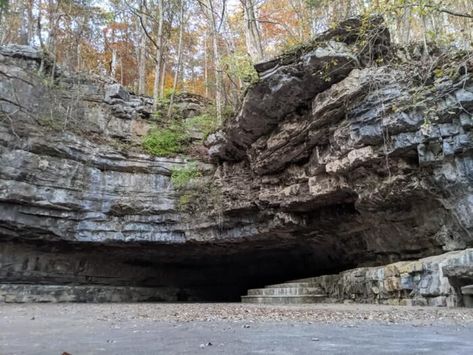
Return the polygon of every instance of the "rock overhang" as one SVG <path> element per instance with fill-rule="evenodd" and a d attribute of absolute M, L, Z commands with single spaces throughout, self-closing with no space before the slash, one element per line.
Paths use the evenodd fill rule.
<path fill-rule="evenodd" d="M 123 151 L 110 144 L 110 138 L 126 141 L 134 139 L 136 123 L 149 124 L 151 100 L 135 96 L 114 83 L 85 80 L 78 85 L 58 71 L 53 89 L 35 76 L 40 64 L 34 54 L 17 56 L 4 51 L 1 65 L 15 75 L 6 76 L 0 86 L 2 112 L 15 118 L 14 122 L 1 120 L 1 213 L 0 232 L 6 249 L 18 254 L 11 265 L 27 265 L 39 255 L 49 262 L 38 264 L 35 276 L 17 266 L 4 268 L 10 280 L 62 280 L 86 282 L 84 264 L 95 282 L 123 283 L 132 278 L 146 285 L 228 285 L 240 279 L 238 288 L 335 271 L 361 264 L 371 265 L 426 256 L 472 246 L 471 114 L 467 110 L 473 90 L 468 76 L 439 80 L 432 90 L 412 81 L 411 66 L 380 65 L 367 59 L 363 47 L 357 46 L 359 21 L 350 20 L 314 42 L 312 46 L 256 66 L 261 79 L 245 93 L 241 110 L 209 139 L 210 153 L 219 163 L 200 165 L 209 184 L 195 184 L 182 191 L 173 187 L 170 177 L 172 168 L 185 166 L 187 159 L 155 158 L 145 154 Z M 51 102 L 58 103 L 57 116 L 63 117 L 74 93 L 84 92 L 77 111 L 81 130 L 68 126 L 54 127 L 45 112 Z M 377 19 L 371 48 L 377 57 L 386 53 L 390 35 Z M 124 268 L 133 265 L 123 276 L 114 277 L 114 270 L 103 266 L 105 260 Z M 48 248 L 70 256 L 70 266 L 65 266 L 48 252 Z M 414 106 L 412 91 L 427 92 L 423 107 Z M 63 101 L 52 93 L 66 84 L 71 93 Z M 51 267 L 65 268 L 67 277 L 47 276 Z M 426 107 L 435 107 L 438 115 L 425 124 Z M 182 195 L 192 200 L 189 206 L 179 206 Z M 22 99 L 11 94 L 14 87 Z M 104 141 L 91 139 L 98 133 Z M 99 269 L 107 270 L 102 276 L 96 275 Z"/>

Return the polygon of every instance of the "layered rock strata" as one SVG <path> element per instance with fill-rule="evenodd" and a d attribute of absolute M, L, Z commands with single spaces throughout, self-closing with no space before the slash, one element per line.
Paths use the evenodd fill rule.
<path fill-rule="evenodd" d="M 350 302 L 398 305 L 433 306 L 448 306 L 452 307 L 465 306 L 471 307 L 469 293 L 459 287 L 460 284 L 473 284 L 473 248 L 460 251 L 454 251 L 413 261 L 403 261 L 379 267 L 365 267 L 348 270 L 338 274 L 295 280 L 285 283 L 267 286 L 262 289 L 249 290 L 247 296 L 242 297 L 242 302 L 278 304 L 277 303 Z M 471 270 L 465 274 L 465 269 Z M 462 273 L 461 280 L 458 273 Z"/>
<path fill-rule="evenodd" d="M 197 163 L 203 177 L 178 190 L 169 179 L 173 170 L 187 165 L 187 157 L 159 158 L 145 154 L 134 146 L 155 123 L 150 99 L 134 95 L 113 81 L 62 73 L 41 53 L 26 47 L 10 46 L 0 48 L 0 276 L 3 282 L 27 284 L 60 284 L 146 287 L 169 287 L 178 292 L 168 299 L 236 299 L 248 288 L 301 277 L 337 272 L 361 265 L 371 266 L 429 256 L 473 246 L 472 141 L 473 84 L 468 56 L 449 59 L 437 54 L 437 66 L 451 64 L 445 72 L 425 69 L 424 59 L 413 54 L 406 64 L 390 44 L 388 32 L 378 17 L 369 21 L 351 20 L 305 46 L 274 60 L 256 65 L 261 80 L 246 91 L 240 111 L 206 141 L 213 164 Z M 198 107 L 187 104 L 187 116 L 194 115 Z"/>
<path fill-rule="evenodd" d="M 195 213 L 181 203 L 182 192 L 174 188 L 170 178 L 172 171 L 186 166 L 188 157 L 158 158 L 145 154 L 134 146 L 150 127 L 155 126 L 150 99 L 134 96 L 118 84 L 98 78 L 80 77 L 55 70 L 53 76 L 50 62 L 36 50 L 20 46 L 7 46 L 0 49 L 0 109 L 0 278 L 3 283 L 54 285 L 84 285 L 150 287 L 170 287 L 177 291 L 169 300 L 236 299 L 251 284 L 261 278 L 277 278 L 282 276 L 272 272 L 283 257 L 288 268 L 303 250 L 284 250 L 285 242 L 266 247 L 266 237 L 245 243 L 257 230 L 256 226 L 271 225 L 272 221 L 262 221 L 260 216 L 235 215 L 222 217 L 214 212 L 211 205 Z M 190 117 L 197 112 L 199 107 L 194 96 L 187 96 L 185 105 L 177 101 L 178 107 Z M 205 184 L 215 168 L 209 164 L 197 163 L 204 176 L 201 185 Z M 218 190 L 207 195 L 218 195 Z"/>
<path fill-rule="evenodd" d="M 0 303 L 26 303 L 39 302 L 43 303 L 48 302 L 56 303 L 63 302 L 101 303 L 108 302 L 149 302 L 172 301 L 178 301 L 177 297 L 178 291 L 171 288 L 158 288 L 154 287 L 150 288 L 142 287 L 116 286 L 86 285 L 42 285 L 20 284 L 0 284 Z"/>
<path fill-rule="evenodd" d="M 304 240 L 308 249 L 321 250 L 331 259 L 344 264 L 369 264 L 422 257 L 471 246 L 473 241 L 472 142 L 473 83 L 468 69 L 472 64 L 467 54 L 457 62 L 446 64 L 451 75 L 423 67 L 422 58 L 411 58 L 407 64 L 395 49 L 382 58 L 383 50 L 375 50 L 371 65 L 363 65 L 351 43 L 331 43 L 326 46 L 309 49 L 290 61 L 277 60 L 261 68 L 261 81 L 249 89 L 239 113 L 208 140 L 210 156 L 220 164 L 217 173 L 225 193 L 228 210 L 253 211 L 286 221 L 285 233 Z M 442 66 L 442 54 L 433 65 Z M 374 43 L 390 43 L 384 37 Z M 387 32 L 379 30 L 383 37 Z"/>

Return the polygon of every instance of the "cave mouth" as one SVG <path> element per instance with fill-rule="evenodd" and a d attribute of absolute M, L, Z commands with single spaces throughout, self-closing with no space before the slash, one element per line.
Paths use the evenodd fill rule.
<path fill-rule="evenodd" d="M 340 272 L 354 266 L 335 257 L 324 248 L 315 248 L 300 242 L 287 242 L 283 244 L 276 244 L 267 240 L 258 243 L 218 244 L 187 243 L 182 245 L 153 245 L 149 244 L 101 245 L 94 243 L 76 243 L 9 240 L 0 244 L 0 269 L 3 293 L 17 293 L 9 297 L 14 301 L 29 301 L 124 302 L 156 301 L 165 302 L 238 302 L 248 289 L 301 278 Z M 23 299 L 22 293 L 28 294 L 30 298 Z"/>

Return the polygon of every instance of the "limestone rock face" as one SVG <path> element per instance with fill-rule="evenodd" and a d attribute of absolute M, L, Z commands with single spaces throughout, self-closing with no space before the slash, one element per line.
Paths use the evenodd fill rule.
<path fill-rule="evenodd" d="M 124 141 L 132 139 L 134 125 L 148 116 L 149 103 L 146 99 L 135 97 L 118 84 L 105 84 L 100 88 L 96 82 L 69 82 L 69 78 L 55 78 L 53 83 L 43 83 L 45 74 L 36 74 L 40 64 L 28 61 L 36 56 L 23 59 L 29 52 L 23 51 L 22 60 L 12 62 L 8 49 L 0 66 L 3 79 L 0 83 L 2 120 L 0 135 L 1 163 L 1 206 L 2 226 L 12 226 L 2 231 L 4 237 L 43 239 L 104 242 L 133 240 L 156 241 L 179 241 L 183 233 L 157 227 L 163 219 L 175 219 L 170 214 L 175 208 L 174 192 L 169 180 L 171 168 L 185 165 L 185 159 L 154 158 L 144 154 L 130 152 L 112 147 L 112 137 Z M 130 219 L 129 215 L 136 215 L 138 211 L 146 211 Z M 133 230 L 141 230 L 137 235 Z"/>
<path fill-rule="evenodd" d="M 0 277 L 4 282 L 152 287 L 163 286 L 182 291 L 172 299 L 237 299 L 246 289 L 295 278 L 337 272 L 351 267 L 379 265 L 429 256 L 473 246 L 473 179 L 472 140 L 473 85 L 471 69 L 455 71 L 455 76 L 437 76 L 427 73 L 419 58 L 399 64 L 389 42 L 389 34 L 377 17 L 367 27 L 354 19 L 322 35 L 309 46 L 256 66 L 261 79 L 245 93 L 240 111 L 206 141 L 213 164 L 197 163 L 204 175 L 181 190 L 174 187 L 170 178 L 172 171 L 187 164 L 187 157 L 155 158 L 132 148 L 154 123 L 151 99 L 135 95 L 109 79 L 74 76 L 51 68 L 44 56 L 29 48 L 8 46 L 0 49 Z M 176 101 L 176 107 L 191 118 L 204 104 L 190 96 Z M 369 50 L 357 44 L 368 32 Z"/>
<path fill-rule="evenodd" d="M 47 285 L 10 284 L 2 284 L 0 287 L 0 303 L 28 303 L 39 302 L 43 303 L 48 302 L 82 302 L 96 303 L 115 302 L 138 302 L 177 301 L 177 290 L 165 288 L 155 288 L 116 286 L 94 286 Z"/>
<path fill-rule="evenodd" d="M 473 249 L 466 250 L 450 252 L 437 256 L 430 257 L 414 261 L 399 262 L 382 267 L 363 268 L 347 271 L 335 276 L 330 283 L 332 287 L 328 293 L 329 297 L 341 300 L 347 300 L 388 304 L 394 305 L 443 306 L 462 306 L 462 296 L 455 279 L 454 270 L 463 269 L 473 270 Z M 470 278 L 468 282 L 472 282 L 473 278 Z M 333 280 L 337 280 L 334 284 Z"/>
<path fill-rule="evenodd" d="M 0 48 L 0 279 L 6 283 L 54 285 L 59 284 L 92 285 L 118 287 L 170 287 L 178 291 L 168 300 L 236 299 L 244 291 L 247 282 L 253 283 L 262 275 L 270 278 L 278 259 L 284 252 L 279 245 L 269 247 L 270 252 L 259 255 L 259 248 L 264 245 L 266 238 L 257 238 L 247 245 L 244 241 L 275 222 L 256 216 L 235 215 L 223 216 L 212 207 L 219 198 L 217 189 L 204 194 L 199 191 L 178 191 L 171 182 L 172 171 L 186 166 L 188 157 L 162 158 L 147 155 L 134 147 L 154 124 L 151 99 L 134 95 L 119 85 L 107 79 L 69 75 L 58 70 L 52 71 L 42 53 L 27 47 L 8 46 Z M 177 110 L 181 110 L 183 118 L 197 116 L 208 103 L 195 95 L 179 95 L 175 101 Z M 205 186 L 215 170 L 214 166 L 200 162 L 196 164 L 203 175 L 201 185 Z M 203 202 L 198 212 L 186 207 L 186 199 Z M 37 287 L 36 291 L 55 289 L 50 287 Z M 258 260 L 258 266 L 248 263 L 254 259 Z M 5 290 L 17 289 L 6 285 Z"/>
<path fill-rule="evenodd" d="M 261 289 L 248 290 L 248 295 L 242 297 L 242 301 L 250 303 L 267 303 L 274 304 L 299 302 L 308 303 L 318 302 L 369 303 L 396 305 L 439 306 L 469 306 L 470 295 L 468 291 L 472 286 L 459 286 L 464 284 L 473 285 L 473 249 L 449 252 L 439 255 L 411 261 L 403 261 L 376 267 L 364 267 L 348 270 L 337 274 L 294 280 L 274 285 L 269 285 Z"/>
<path fill-rule="evenodd" d="M 304 240 L 308 249 L 321 250 L 331 259 L 355 264 L 414 258 L 472 246 L 473 208 L 472 181 L 472 132 L 470 126 L 473 86 L 470 75 L 459 72 L 454 77 L 435 77 L 419 70 L 420 63 L 399 64 L 394 60 L 388 65 L 369 65 L 349 42 L 332 45 L 332 52 L 322 46 L 322 53 L 329 53 L 330 63 L 342 60 L 335 67 L 336 75 L 328 74 L 330 80 L 322 82 L 321 76 L 307 74 L 307 62 L 321 64 L 328 57 L 316 55 L 318 49 L 303 53 L 294 60 L 275 67 L 273 62 L 262 66 L 261 80 L 247 94 L 237 115 L 208 141 L 210 154 L 220 163 L 218 172 L 225 194 L 227 212 L 237 208 L 276 217 L 284 213 L 284 220 L 292 222 L 285 226 L 284 233 Z M 263 88 L 267 88 L 266 95 L 256 95 Z M 428 80 L 420 80 L 416 75 L 427 75 Z M 277 235 L 281 229 L 271 232 Z M 387 40 L 375 42 L 385 44 Z"/>
<path fill-rule="evenodd" d="M 373 56 L 379 55 L 390 42 L 389 34 L 378 18 L 374 17 L 364 25 L 359 21 L 350 20 L 340 25 L 337 29 L 329 31 L 317 38 L 310 46 L 302 47 L 266 63 L 259 63 L 255 67 L 259 74 L 260 80 L 248 89 L 242 103 L 242 107 L 234 119 L 228 121 L 223 130 L 210 138 L 210 156 L 215 160 L 241 160 L 252 145 L 258 145 L 257 140 L 269 134 L 278 128 L 285 129 L 289 121 L 304 117 L 312 105 L 311 102 L 316 96 L 347 77 L 354 68 L 360 65 L 365 54 L 365 50 L 353 45 L 354 39 L 365 39 L 372 49 Z M 286 136 L 295 141 L 301 137 L 290 136 L 290 127 Z M 298 158 L 291 156 L 287 159 Z"/>

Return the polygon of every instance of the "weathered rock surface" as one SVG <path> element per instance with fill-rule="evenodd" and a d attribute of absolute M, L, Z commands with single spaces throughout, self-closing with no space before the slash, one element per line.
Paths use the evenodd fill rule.
<path fill-rule="evenodd" d="M 258 146 L 258 139 L 268 135 L 278 129 L 287 130 L 286 137 L 297 143 L 302 137 L 293 136 L 290 123 L 304 118 L 311 106 L 311 102 L 317 94 L 320 94 L 335 84 L 346 78 L 353 69 L 360 65 L 365 54 L 364 50 L 353 45 L 354 39 L 365 36 L 372 49 L 373 56 L 381 54 L 390 41 L 389 34 L 378 18 L 374 18 L 364 25 L 359 21 L 348 21 L 336 29 L 328 32 L 315 39 L 313 44 L 307 48 L 302 47 L 297 50 L 265 63 L 261 63 L 255 66 L 261 79 L 247 90 L 241 109 L 237 114 L 235 118 L 226 122 L 223 132 L 219 132 L 210 138 L 209 144 L 211 148 L 209 154 L 216 160 L 242 160 L 250 146 Z M 296 161 L 301 152 L 297 155 L 292 155 L 287 158 Z M 362 27 L 366 27 L 366 32 L 362 33 Z M 351 27 L 351 31 L 346 30 Z M 375 28 L 376 32 L 372 33 Z"/>
<path fill-rule="evenodd" d="M 307 240 L 307 248 L 322 249 L 333 258 L 342 255 L 346 264 L 374 263 L 415 258 L 468 247 L 473 241 L 472 149 L 471 112 L 473 105 L 473 83 L 470 76 L 460 71 L 452 77 L 438 77 L 422 71 L 420 62 L 400 64 L 394 60 L 388 64 L 363 67 L 360 61 L 347 60 L 342 68 L 351 67 L 347 72 L 337 71 L 338 77 L 331 76 L 327 87 L 309 86 L 302 80 L 292 80 L 294 71 L 304 78 L 308 75 L 298 61 L 283 65 L 284 79 L 279 78 L 277 70 L 262 75 L 261 80 L 253 89 L 268 88 L 268 97 L 254 95 L 250 89 L 239 113 L 208 141 L 211 157 L 221 162 L 217 171 L 227 198 L 226 210 L 234 209 L 236 200 L 240 209 L 281 216 L 289 222 L 285 232 Z M 292 104 L 270 110 L 274 101 L 284 100 L 288 97 Z M 313 50 L 301 55 L 300 60 L 314 54 L 318 61 L 323 60 Z M 356 53 L 356 48 L 340 44 Z M 265 114 L 255 110 L 254 106 L 262 108 Z M 425 75 L 427 80 L 421 80 L 418 75 Z M 268 114 L 276 117 L 269 121 Z"/>
<path fill-rule="evenodd" d="M 159 288 L 155 287 L 151 288 L 140 287 L 87 285 L 40 285 L 18 284 L 0 284 L 0 303 L 24 303 L 39 302 L 43 303 L 48 302 L 80 302 L 84 303 L 88 302 L 93 303 L 116 302 L 142 302 L 165 301 L 177 301 L 178 290 L 170 288 Z"/>
<path fill-rule="evenodd" d="M 32 49 L 15 46 L 0 49 L 0 113 L 0 280 L 10 283 L 101 285 L 161 287 L 166 286 L 180 288 L 179 299 L 234 299 L 244 291 L 248 282 L 253 283 L 262 275 L 272 278 L 272 271 L 286 253 L 283 247 L 287 242 L 268 247 L 270 253 L 258 253 L 267 243 L 268 237 L 261 236 L 246 245 L 246 240 L 265 228 L 269 229 L 275 222 L 256 216 L 246 215 L 222 216 L 213 214 L 211 205 L 198 214 L 190 213 L 180 201 L 182 193 L 173 187 L 170 178 L 172 170 L 186 165 L 187 157 L 156 158 L 138 151 L 131 145 L 151 127 L 151 102 L 146 98 L 135 96 L 114 83 L 92 78 L 76 78 L 59 72 L 52 78 L 41 62 L 42 56 Z M 187 94 L 183 99 L 177 98 L 176 105 L 191 101 L 186 107 L 190 117 L 198 112 L 198 99 Z M 199 162 L 199 167 L 203 172 L 212 173 L 214 167 Z M 291 265 L 292 257 L 283 263 Z M 296 249 L 294 256 L 301 254 Z"/>
<path fill-rule="evenodd" d="M 345 302 L 371 303 L 395 305 L 436 306 L 469 306 L 469 296 L 465 290 L 465 286 L 460 289 L 459 285 L 469 284 L 473 282 L 473 249 L 461 250 L 413 261 L 403 261 L 379 267 L 365 267 L 348 270 L 338 274 L 295 280 L 280 284 L 266 286 L 265 288 L 249 290 L 247 295 L 242 297 L 242 302 L 253 303 L 282 304 L 292 303 Z M 458 273 L 459 269 L 463 275 L 467 271 L 470 276 L 458 283 Z"/>
<path fill-rule="evenodd" d="M 179 299 L 236 299 L 245 289 L 297 277 L 337 272 L 354 266 L 370 266 L 424 257 L 473 246 L 472 135 L 473 83 L 468 70 L 449 77 L 419 79 L 422 63 L 414 61 L 408 65 L 382 64 L 383 55 L 388 57 L 389 35 L 378 19 L 368 26 L 370 53 L 355 40 L 365 35 L 358 20 L 326 33 L 307 48 L 257 66 L 261 80 L 247 91 L 240 112 L 207 140 L 214 165 L 199 163 L 204 176 L 183 189 L 175 189 L 170 180 L 171 171 L 188 163 L 186 157 L 154 158 L 130 147 L 154 124 L 150 98 L 136 96 L 111 81 L 52 72 L 41 55 L 30 48 L 8 46 L 0 49 L 0 278 L 9 283 L 21 283 L 172 287 L 182 290 Z M 199 111 L 191 96 L 183 111 L 190 117 Z"/>
<path fill-rule="evenodd" d="M 375 303 L 396 305 L 439 306 L 463 306 L 464 302 L 461 291 L 458 287 L 457 280 L 453 274 L 454 270 L 466 269 L 473 273 L 473 249 L 468 249 L 461 251 L 455 251 L 414 261 L 404 261 L 391 264 L 381 267 L 369 267 L 350 270 L 334 275 L 318 277 L 311 279 L 315 288 L 319 287 L 328 298 L 337 301 L 352 301 L 366 303 Z M 465 281 L 467 285 L 473 281 L 473 277 Z"/>

